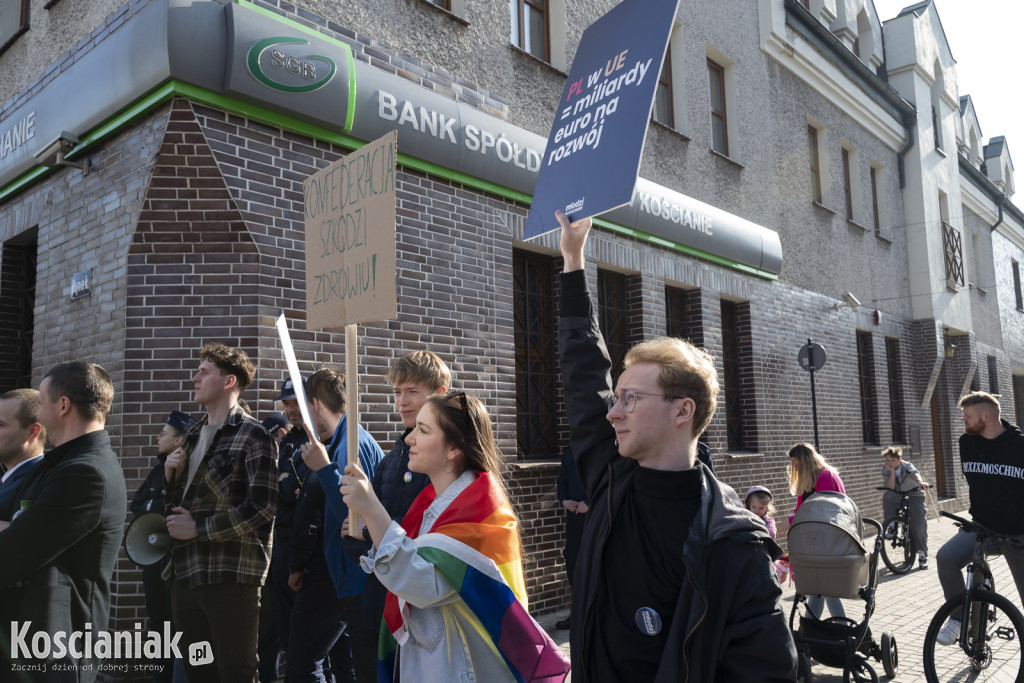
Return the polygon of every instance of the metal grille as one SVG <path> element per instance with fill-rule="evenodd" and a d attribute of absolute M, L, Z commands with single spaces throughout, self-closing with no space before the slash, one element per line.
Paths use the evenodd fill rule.
<path fill-rule="evenodd" d="M 989 379 L 989 393 L 995 395 L 999 395 L 998 369 L 996 357 L 988 355 L 987 360 Z"/>
<path fill-rule="evenodd" d="M 517 426 L 517 441 L 519 452 L 526 457 L 550 458 L 558 455 L 556 383 L 556 369 L 557 337 L 554 324 L 553 269 L 552 259 L 537 254 L 515 250 L 513 256 L 514 319 Z"/>
<path fill-rule="evenodd" d="M 858 331 L 857 336 L 858 368 L 862 422 L 862 436 L 865 444 L 878 444 L 879 440 L 877 415 L 878 415 L 874 376 L 874 365 L 872 339 L 871 333 Z"/>
<path fill-rule="evenodd" d="M 737 327 L 737 306 L 733 301 L 721 300 L 722 324 L 723 365 L 725 384 L 724 390 L 727 433 L 727 444 L 730 449 L 742 449 L 746 447 L 744 436 L 744 416 L 741 386 L 740 340 Z"/>
<path fill-rule="evenodd" d="M 960 232 L 949 224 L 943 221 L 942 226 L 947 286 L 954 289 L 958 289 L 964 286 L 965 282 L 964 276 L 962 238 Z"/>
<path fill-rule="evenodd" d="M 610 271 L 598 270 L 598 281 L 599 323 L 611 360 L 613 381 L 617 381 L 629 344 L 629 332 L 627 322 L 627 292 L 625 275 Z"/>
<path fill-rule="evenodd" d="M 907 443 L 906 425 L 903 390 L 903 381 L 899 341 L 895 338 L 886 338 L 886 355 L 888 375 L 890 407 L 892 431 L 892 438 L 895 443 Z"/>

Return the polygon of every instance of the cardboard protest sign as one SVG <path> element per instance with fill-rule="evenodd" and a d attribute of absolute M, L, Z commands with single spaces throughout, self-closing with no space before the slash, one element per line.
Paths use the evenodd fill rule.
<path fill-rule="evenodd" d="M 346 325 L 397 318 L 396 261 L 395 237 L 397 132 L 393 131 L 334 162 L 305 180 L 303 184 L 305 205 L 307 329 L 343 329 Z"/>
<path fill-rule="evenodd" d="M 525 240 L 558 228 L 554 212 L 560 208 L 574 221 L 605 212 L 631 202 L 637 176 L 652 105 L 679 0 L 625 0 L 584 31 L 557 109 L 541 165 L 531 208 L 524 231 Z"/>

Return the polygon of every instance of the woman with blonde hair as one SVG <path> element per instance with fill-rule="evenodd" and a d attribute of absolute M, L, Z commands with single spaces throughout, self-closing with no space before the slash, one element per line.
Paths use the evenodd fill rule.
<path fill-rule="evenodd" d="M 811 444 L 804 442 L 796 443 L 789 451 L 790 492 L 797 497 L 797 503 L 793 514 L 788 515 L 791 526 L 794 515 L 808 496 L 818 492 L 831 491 L 845 494 L 845 488 L 837 470 L 829 464 Z M 824 598 L 820 596 L 809 596 L 808 601 L 808 610 L 816 619 L 822 616 L 822 603 L 824 602 L 833 617 L 845 617 L 845 611 L 839 598 Z"/>

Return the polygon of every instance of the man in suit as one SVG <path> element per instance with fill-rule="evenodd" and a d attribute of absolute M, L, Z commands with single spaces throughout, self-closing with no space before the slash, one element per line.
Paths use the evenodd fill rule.
<path fill-rule="evenodd" d="M 12 522 L 0 522 L 0 601 L 5 617 L 17 624 L 17 638 L 10 645 L 44 638 L 51 642 L 57 633 L 82 633 L 83 640 L 107 629 L 111 602 L 111 579 L 122 539 L 128 498 L 122 469 L 104 427 L 115 392 L 109 376 L 100 365 L 78 361 L 59 364 L 48 372 L 40 385 L 38 419 L 54 448 L 43 456 L 43 462 L 22 480 L 18 493 L 23 510 Z M 79 660 L 68 651 L 59 659 L 54 658 L 59 651 L 55 646 L 43 677 L 36 674 L 30 680 L 91 682 L 97 677 L 97 662 L 87 650 Z M 19 664 L 39 664 L 30 652 L 12 652 L 12 658 Z M 9 675 L 0 675 L 0 680 L 20 680 Z"/>
<path fill-rule="evenodd" d="M 5 471 L 0 479 L 0 520 L 8 521 L 20 507 L 16 494 L 22 480 L 41 463 L 46 432 L 38 420 L 39 398 L 38 391 L 31 389 L 15 389 L 0 396 L 0 463 Z"/>

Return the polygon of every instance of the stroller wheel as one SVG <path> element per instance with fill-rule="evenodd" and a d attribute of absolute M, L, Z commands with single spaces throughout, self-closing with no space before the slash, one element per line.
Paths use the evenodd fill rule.
<path fill-rule="evenodd" d="M 879 678 L 877 674 L 867 661 L 863 654 L 856 653 L 847 660 L 847 665 L 844 669 L 844 683 L 879 683 Z"/>
<path fill-rule="evenodd" d="M 882 665 L 887 677 L 895 677 L 898 673 L 898 651 L 896 639 L 892 632 L 886 632 L 881 635 L 881 653 Z"/>

